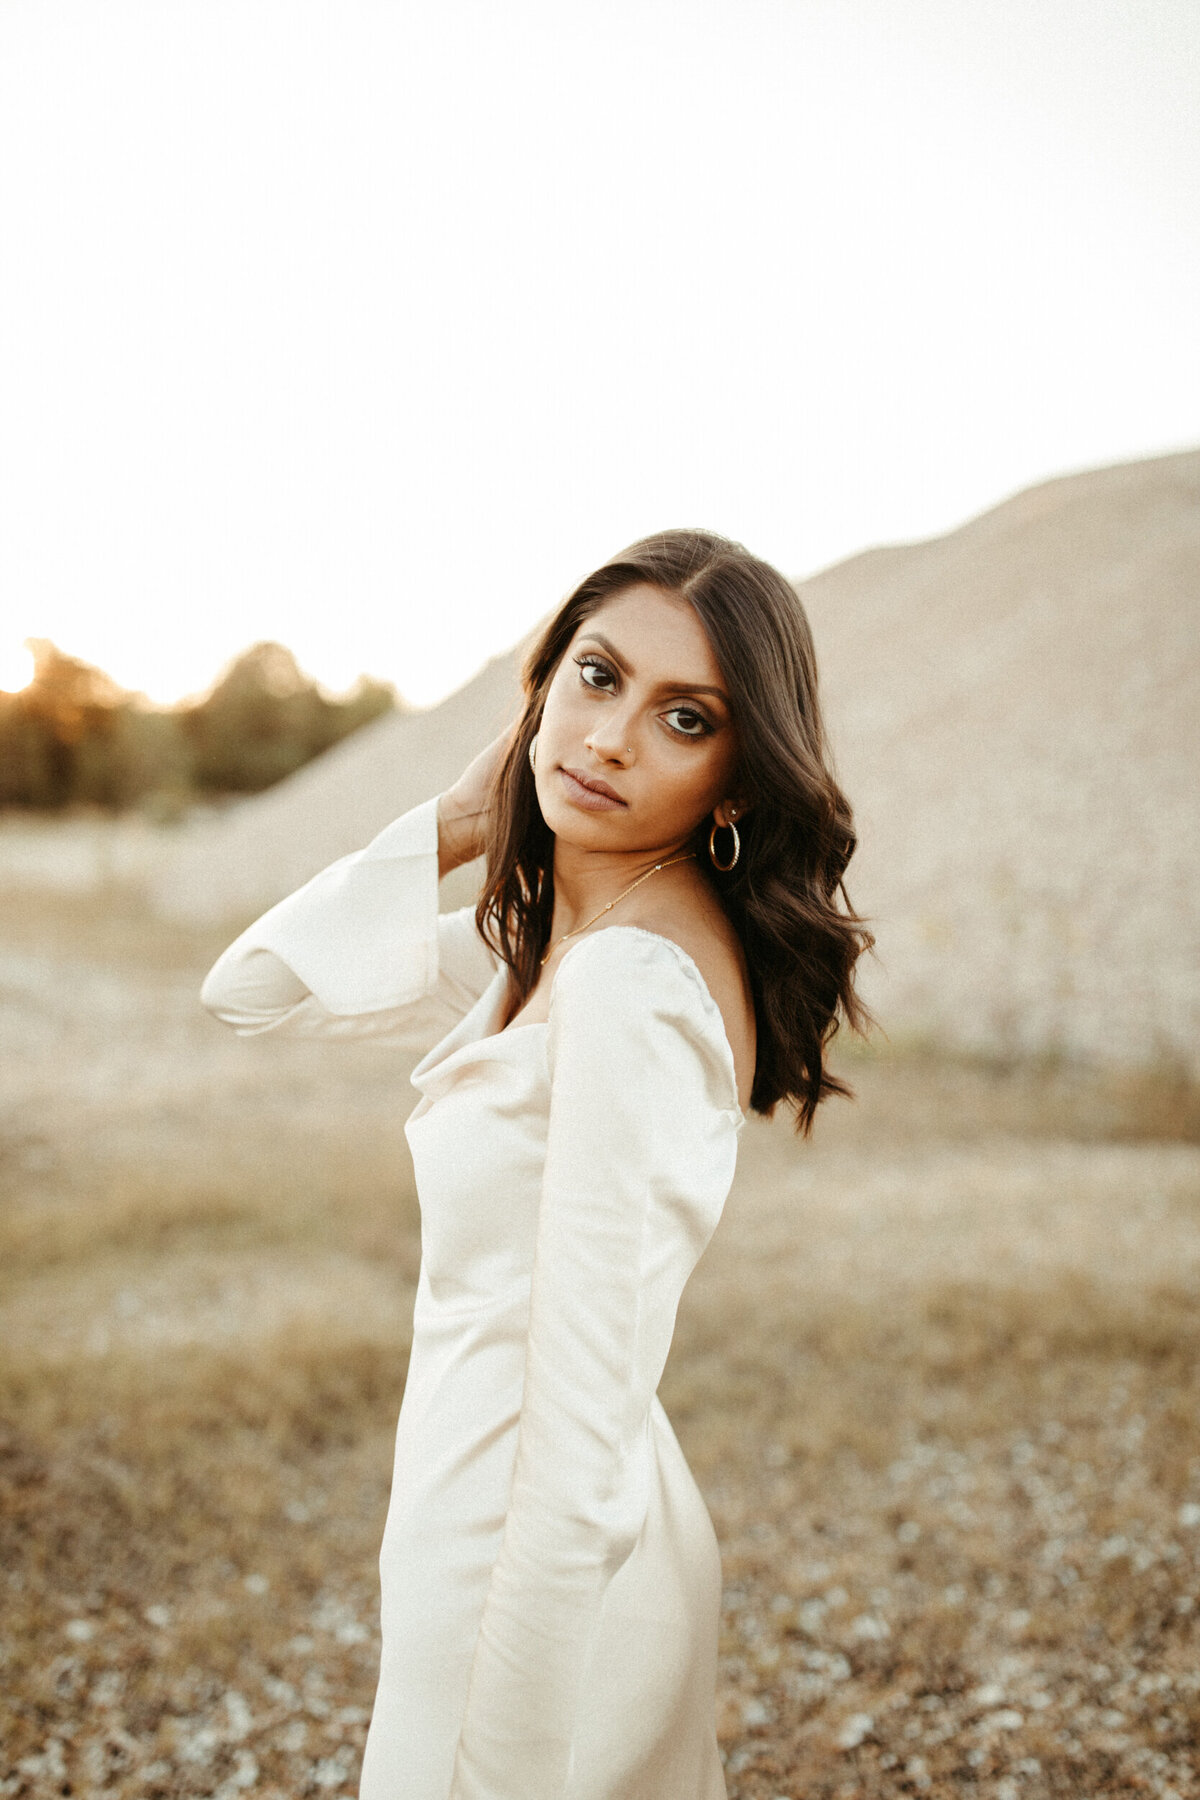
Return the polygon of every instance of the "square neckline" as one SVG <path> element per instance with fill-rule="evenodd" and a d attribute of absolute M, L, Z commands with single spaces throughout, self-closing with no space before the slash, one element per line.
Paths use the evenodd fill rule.
<path fill-rule="evenodd" d="M 726 1053 L 739 1128 L 746 1123 L 746 1115 L 741 1107 L 738 1092 L 736 1063 L 723 1016 L 695 959 L 675 940 L 646 928 L 627 924 L 612 924 L 588 935 L 592 938 L 599 937 L 606 931 L 626 931 L 667 945 L 683 960 L 693 974 L 704 1001 L 714 1017 L 718 1033 Z M 486 1042 L 527 1030 L 546 1029 L 551 1021 L 547 1019 L 508 1024 L 496 1032 L 487 1033 L 481 1042 Z M 583 937 L 566 951 L 551 981 L 547 1004 L 552 1007 L 556 983 L 563 967 L 571 954 L 590 938 Z M 502 962 L 497 967 L 495 981 L 508 974 L 507 965 Z"/>

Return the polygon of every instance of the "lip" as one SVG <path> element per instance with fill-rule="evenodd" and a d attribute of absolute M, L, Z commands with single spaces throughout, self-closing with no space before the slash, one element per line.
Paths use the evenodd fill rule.
<path fill-rule="evenodd" d="M 580 773 L 561 765 L 560 771 L 568 798 L 585 809 L 596 811 L 623 808 L 628 804 L 607 784 L 584 776 Z"/>

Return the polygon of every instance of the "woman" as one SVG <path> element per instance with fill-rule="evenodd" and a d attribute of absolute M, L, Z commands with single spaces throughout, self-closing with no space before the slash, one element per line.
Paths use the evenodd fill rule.
<path fill-rule="evenodd" d="M 235 1030 L 344 1035 L 403 1033 L 412 1003 L 433 997 L 449 1027 L 411 1076 L 420 1098 L 407 1124 L 422 1212 L 422 1261 L 381 1566 L 383 1651 L 360 1800 L 723 1800 L 726 1790 L 713 1726 L 721 1564 L 710 1518 L 656 1394 L 682 1289 L 719 1221 L 746 1116 L 789 1102 L 804 1133 L 826 1094 L 851 1092 L 822 1066 L 840 1011 L 857 1031 L 870 1021 L 851 985 L 855 960 L 874 940 L 836 893 L 855 843 L 850 809 L 828 768 L 810 631 L 795 592 L 778 573 L 727 539 L 673 530 L 638 542 L 588 577 L 563 604 L 526 660 L 522 715 L 444 793 L 417 806 L 263 916 L 215 964 L 201 998 Z M 438 877 L 483 853 L 487 872 L 477 906 L 438 916 Z"/>

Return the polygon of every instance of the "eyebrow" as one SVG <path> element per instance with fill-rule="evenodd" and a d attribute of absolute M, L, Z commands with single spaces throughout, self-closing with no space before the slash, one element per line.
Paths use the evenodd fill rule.
<path fill-rule="evenodd" d="M 724 705 L 732 711 L 728 697 L 720 687 L 683 681 L 664 681 L 659 684 L 659 691 L 682 692 L 712 695 L 722 701 Z M 635 672 L 632 667 L 621 655 L 609 639 L 599 632 L 584 633 L 584 638 L 602 646 L 625 675 L 633 676 Z"/>

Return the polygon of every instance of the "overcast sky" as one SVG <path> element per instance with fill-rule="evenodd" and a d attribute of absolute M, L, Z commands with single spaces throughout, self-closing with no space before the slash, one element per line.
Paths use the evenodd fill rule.
<path fill-rule="evenodd" d="M 4 0 L 0 14 L 0 675 L 25 635 L 47 636 L 159 700 L 203 689 L 229 657 L 258 637 L 280 637 L 330 687 L 369 670 L 421 705 L 437 700 L 546 612 L 590 567 L 643 532 L 686 522 L 735 536 L 795 576 L 874 545 L 936 534 L 1048 475 L 1200 444 L 1200 7 L 1192 0 L 689 0 L 425 0 L 189 0 Z"/>

